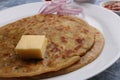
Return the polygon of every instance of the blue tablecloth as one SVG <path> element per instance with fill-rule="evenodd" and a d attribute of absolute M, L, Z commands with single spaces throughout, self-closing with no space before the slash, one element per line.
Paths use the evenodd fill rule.
<path fill-rule="evenodd" d="M 97 75 L 92 78 L 88 79 L 91 80 L 120 80 L 120 59 L 109 68 L 103 72 Z M 43 0 L 0 0 L 0 10 L 8 8 L 14 6 L 27 3 L 36 2 L 41 1 Z M 101 2 L 106 0 L 95 0 L 97 1 L 93 4 L 99 5 L 100 1 Z"/>

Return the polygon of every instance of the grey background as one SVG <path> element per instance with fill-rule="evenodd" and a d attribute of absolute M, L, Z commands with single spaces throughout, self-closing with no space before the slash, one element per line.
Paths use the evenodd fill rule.
<path fill-rule="evenodd" d="M 120 80 L 120 58 L 117 62 L 116 60 L 116 63 L 115 63 L 109 68 L 103 72 L 89 79 L 90 80 Z M 13 6 L 20 5 L 22 4 L 36 2 L 41 1 L 43 0 L 0 0 L 0 10 L 2 10 Z M 99 5 L 100 1 L 101 2 L 106 0 L 96 0 L 95 4 L 98 5 Z"/>

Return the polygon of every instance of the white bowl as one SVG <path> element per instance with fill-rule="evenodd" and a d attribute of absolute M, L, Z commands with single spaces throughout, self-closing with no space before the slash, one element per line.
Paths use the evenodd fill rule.
<path fill-rule="evenodd" d="M 108 1 L 101 2 L 100 5 L 101 7 L 106 8 L 103 6 L 116 2 L 116 1 L 120 2 L 120 0 L 106 0 Z M 119 15 L 120 15 L 120 11 L 110 10 L 118 14 Z M 111 9 L 105 8 L 109 10 Z"/>

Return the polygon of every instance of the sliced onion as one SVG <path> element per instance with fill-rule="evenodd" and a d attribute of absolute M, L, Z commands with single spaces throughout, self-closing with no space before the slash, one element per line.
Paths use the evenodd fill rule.
<path fill-rule="evenodd" d="M 61 6 L 66 4 L 66 2 L 65 1 L 67 0 L 59 0 L 57 1 L 51 1 L 51 3 L 40 13 L 48 14 L 53 13 L 58 11 Z"/>
<path fill-rule="evenodd" d="M 70 14 L 77 15 L 83 11 L 83 9 L 81 8 L 68 6 L 61 6 L 61 9 L 59 9 L 58 14 L 63 14 L 61 15 L 66 14 Z"/>
<path fill-rule="evenodd" d="M 56 0 L 54 1 L 50 1 L 53 3 L 67 3 L 67 4 L 71 2 L 73 0 Z"/>
<path fill-rule="evenodd" d="M 39 13 L 41 13 L 46 9 L 49 4 L 48 3 L 44 3 L 46 4 L 43 4 L 41 8 L 39 9 Z"/>
<path fill-rule="evenodd" d="M 76 8 L 72 6 L 68 6 L 68 4 L 72 2 L 72 0 L 57 0 L 49 2 L 49 4 L 46 4 L 48 5 L 40 9 L 40 13 L 44 14 L 48 14 L 55 13 L 64 15 L 65 14 L 73 15 L 77 15 L 83 11 L 82 8 Z"/>
<path fill-rule="evenodd" d="M 57 12 L 62 4 L 51 4 L 47 6 L 41 13 L 47 14 Z"/>
<path fill-rule="evenodd" d="M 63 10 L 59 10 L 58 12 L 62 11 L 71 12 L 79 13 L 83 11 L 82 9 L 61 9 Z"/>
<path fill-rule="evenodd" d="M 63 15 L 65 14 L 66 16 L 66 14 L 71 15 L 69 14 L 73 15 L 77 15 L 82 12 L 82 10 L 70 9 L 62 9 L 64 10 L 60 10 L 56 13 Z"/>

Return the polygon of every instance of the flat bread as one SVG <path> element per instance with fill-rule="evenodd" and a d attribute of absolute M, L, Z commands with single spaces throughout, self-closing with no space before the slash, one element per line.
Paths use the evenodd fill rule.
<path fill-rule="evenodd" d="M 87 24 L 87 23 L 80 19 L 69 16 L 58 15 L 52 14 L 45 15 L 41 14 L 22 19 L 4 26 L 0 28 L 0 72 L 0 76 L 1 78 L 26 77 L 30 77 L 53 71 L 57 71 L 65 68 L 75 63 L 80 60 L 80 56 L 82 56 L 93 46 L 94 42 L 94 33 L 92 30 L 91 26 Z M 22 60 L 16 53 L 14 49 L 22 35 L 45 35 L 48 39 L 48 43 L 47 47 L 46 52 L 47 55 L 45 59 L 41 60 Z"/>
<path fill-rule="evenodd" d="M 85 55 L 81 56 L 80 61 L 79 61 L 76 63 L 66 68 L 55 72 L 51 72 L 47 73 L 37 76 L 33 77 L 33 79 L 38 79 L 39 77 L 39 79 L 52 77 L 65 74 L 79 69 L 84 66 L 90 63 L 98 57 L 102 51 L 104 47 L 104 41 L 105 43 L 104 38 L 101 32 L 94 28 L 93 27 L 93 31 L 95 32 L 95 41 L 93 47 L 91 47 L 91 48 L 87 53 L 86 51 Z"/>
<path fill-rule="evenodd" d="M 79 58 L 81 59 L 72 65 L 66 68 L 62 69 L 58 71 L 50 72 L 39 75 L 34 76 L 30 77 L 16 78 L 15 77 L 14 80 L 22 80 L 20 79 L 25 80 L 27 79 L 32 80 L 36 80 L 43 79 L 51 77 L 53 77 L 65 74 L 79 69 L 84 66 L 90 63 L 94 60 L 99 56 L 101 52 L 104 47 L 104 38 L 101 32 L 94 28 L 93 29 L 94 33 L 95 31 L 95 40 L 94 44 L 89 51 L 87 51 L 84 55 Z M 9 79 L 9 80 L 13 80 L 13 79 Z M 6 80 L 5 78 L 4 80 Z"/>

